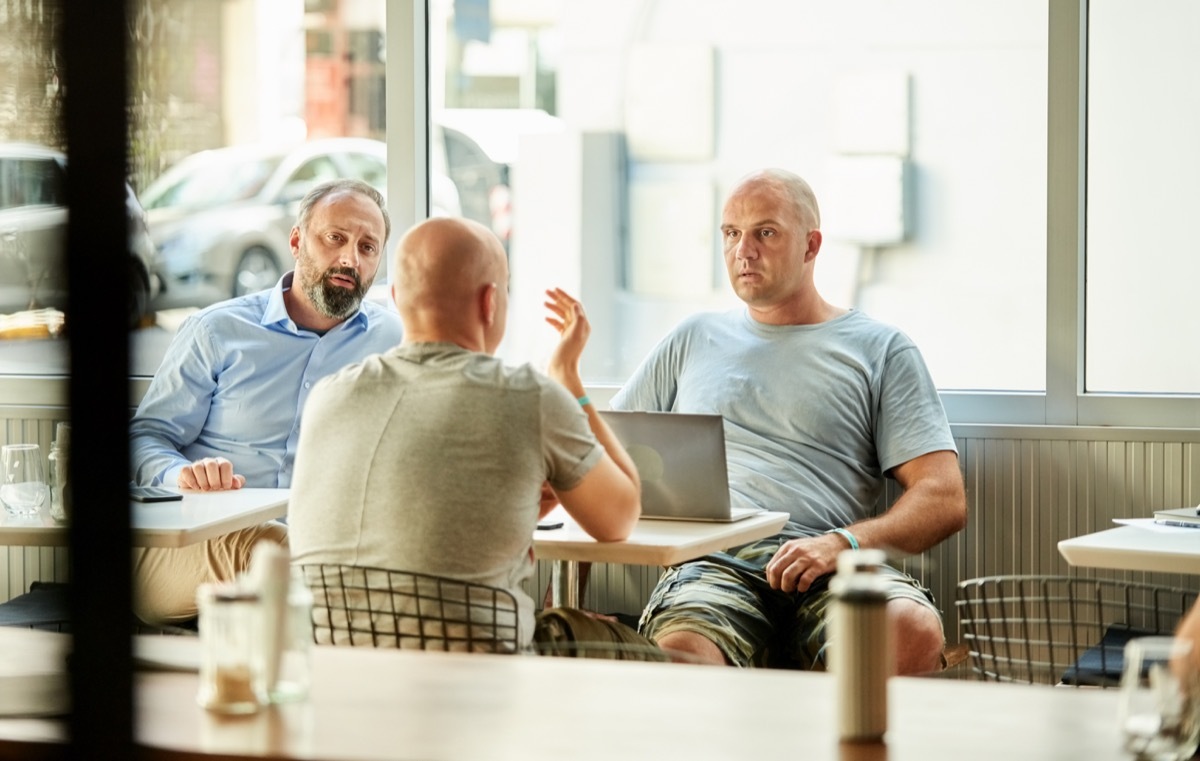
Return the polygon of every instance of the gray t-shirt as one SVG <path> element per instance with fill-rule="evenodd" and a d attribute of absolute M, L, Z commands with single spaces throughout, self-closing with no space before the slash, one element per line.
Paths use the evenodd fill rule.
<path fill-rule="evenodd" d="M 929 452 L 956 449 L 940 399 L 918 348 L 901 331 L 854 311 L 815 325 L 775 326 L 758 323 L 744 309 L 721 313 L 705 313 L 688 318 L 659 344 L 610 403 L 614 409 L 721 414 L 724 418 L 730 487 L 733 504 L 790 512 L 792 519 L 783 533 L 795 536 L 815 535 L 871 517 L 884 487 L 884 475 L 892 468 Z"/>
<path fill-rule="evenodd" d="M 492 357 L 439 342 L 404 345 L 350 366 L 316 385 L 305 407 L 289 507 L 289 539 L 294 563 L 338 563 L 422 572 L 501 587 L 514 593 L 521 609 L 522 632 L 527 641 L 532 632 L 533 603 L 519 587 L 534 570 L 532 539 L 543 481 L 559 489 L 572 489 L 601 458 L 604 450 L 592 433 L 580 405 L 561 385 L 527 366 L 511 367 Z"/>

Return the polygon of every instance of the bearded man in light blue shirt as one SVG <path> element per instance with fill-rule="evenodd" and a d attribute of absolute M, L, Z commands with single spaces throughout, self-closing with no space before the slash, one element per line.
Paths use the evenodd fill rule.
<path fill-rule="evenodd" d="M 397 346 L 403 333 L 398 315 L 388 307 L 363 300 L 377 273 L 391 225 L 381 196 L 373 187 L 355 180 L 336 180 L 318 185 L 303 200 L 289 240 L 296 265 L 273 289 L 217 303 L 187 318 L 175 336 L 131 424 L 131 464 L 135 484 L 177 486 L 184 490 L 213 491 L 250 487 L 289 488 L 304 403 L 315 382 L 344 366 Z M 286 544 L 286 526 L 273 522 L 182 549 L 135 549 L 135 597 L 138 616 L 148 622 L 182 621 L 196 616 L 195 591 L 200 583 L 230 580 L 247 567 L 253 547 L 260 539 Z"/>

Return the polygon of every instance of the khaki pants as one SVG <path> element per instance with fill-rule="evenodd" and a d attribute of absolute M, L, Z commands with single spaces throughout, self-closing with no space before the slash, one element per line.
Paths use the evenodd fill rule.
<path fill-rule="evenodd" d="M 559 607 L 537 612 L 534 636 L 534 650 L 540 655 L 628 660 L 669 661 L 671 657 L 653 642 L 629 627 L 617 621 L 576 609 Z"/>
<path fill-rule="evenodd" d="M 287 546 L 287 528 L 283 523 L 270 522 L 262 525 L 230 533 L 201 543 L 180 548 L 135 548 L 133 557 L 134 609 L 138 618 L 147 623 L 156 624 L 180 622 L 197 616 L 196 589 L 203 583 L 229 582 L 248 569 L 254 545 L 264 540 Z"/>

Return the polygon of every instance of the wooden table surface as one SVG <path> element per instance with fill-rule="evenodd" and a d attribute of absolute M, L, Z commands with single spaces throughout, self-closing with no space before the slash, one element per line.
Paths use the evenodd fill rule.
<path fill-rule="evenodd" d="M 261 757 L 344 760 L 498 761 L 634 759 L 884 759 L 888 761 L 1041 761 L 1125 759 L 1116 725 L 1116 691 L 965 682 L 949 679 L 894 678 L 889 684 L 890 722 L 884 744 L 853 746 L 836 742 L 834 680 L 829 674 L 527 656 L 499 656 L 323 647 L 314 648 L 312 694 L 309 701 L 272 707 L 250 718 L 230 719 L 211 714 L 196 706 L 197 675 L 186 672 L 149 671 L 137 674 L 137 735 L 141 745 L 157 749 L 164 757 L 199 758 L 203 752 Z M 61 740 L 62 728 L 56 721 L 0 719 L 0 751 L 5 740 Z M 198 643 L 188 637 L 175 639 L 183 661 Z"/>

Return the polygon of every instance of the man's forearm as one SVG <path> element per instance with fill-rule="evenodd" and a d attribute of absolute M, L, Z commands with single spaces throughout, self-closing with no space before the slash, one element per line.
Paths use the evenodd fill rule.
<path fill-rule="evenodd" d="M 628 477 L 640 491 L 640 478 L 635 464 L 610 428 L 600 415 L 593 405 L 589 403 L 583 407 L 588 417 L 589 425 L 593 433 L 617 466 Z"/>
<path fill-rule="evenodd" d="M 940 488 L 927 483 L 908 489 L 883 515 L 845 527 L 856 537 L 861 547 L 872 547 L 897 551 L 907 554 L 920 554 L 961 530 L 966 524 L 965 504 L 953 488 Z"/>
<path fill-rule="evenodd" d="M 190 464 L 188 460 L 167 440 L 153 434 L 138 434 L 131 437 L 130 461 L 132 480 L 140 485 L 149 485 L 159 483 L 166 483 L 166 474 Z"/>

